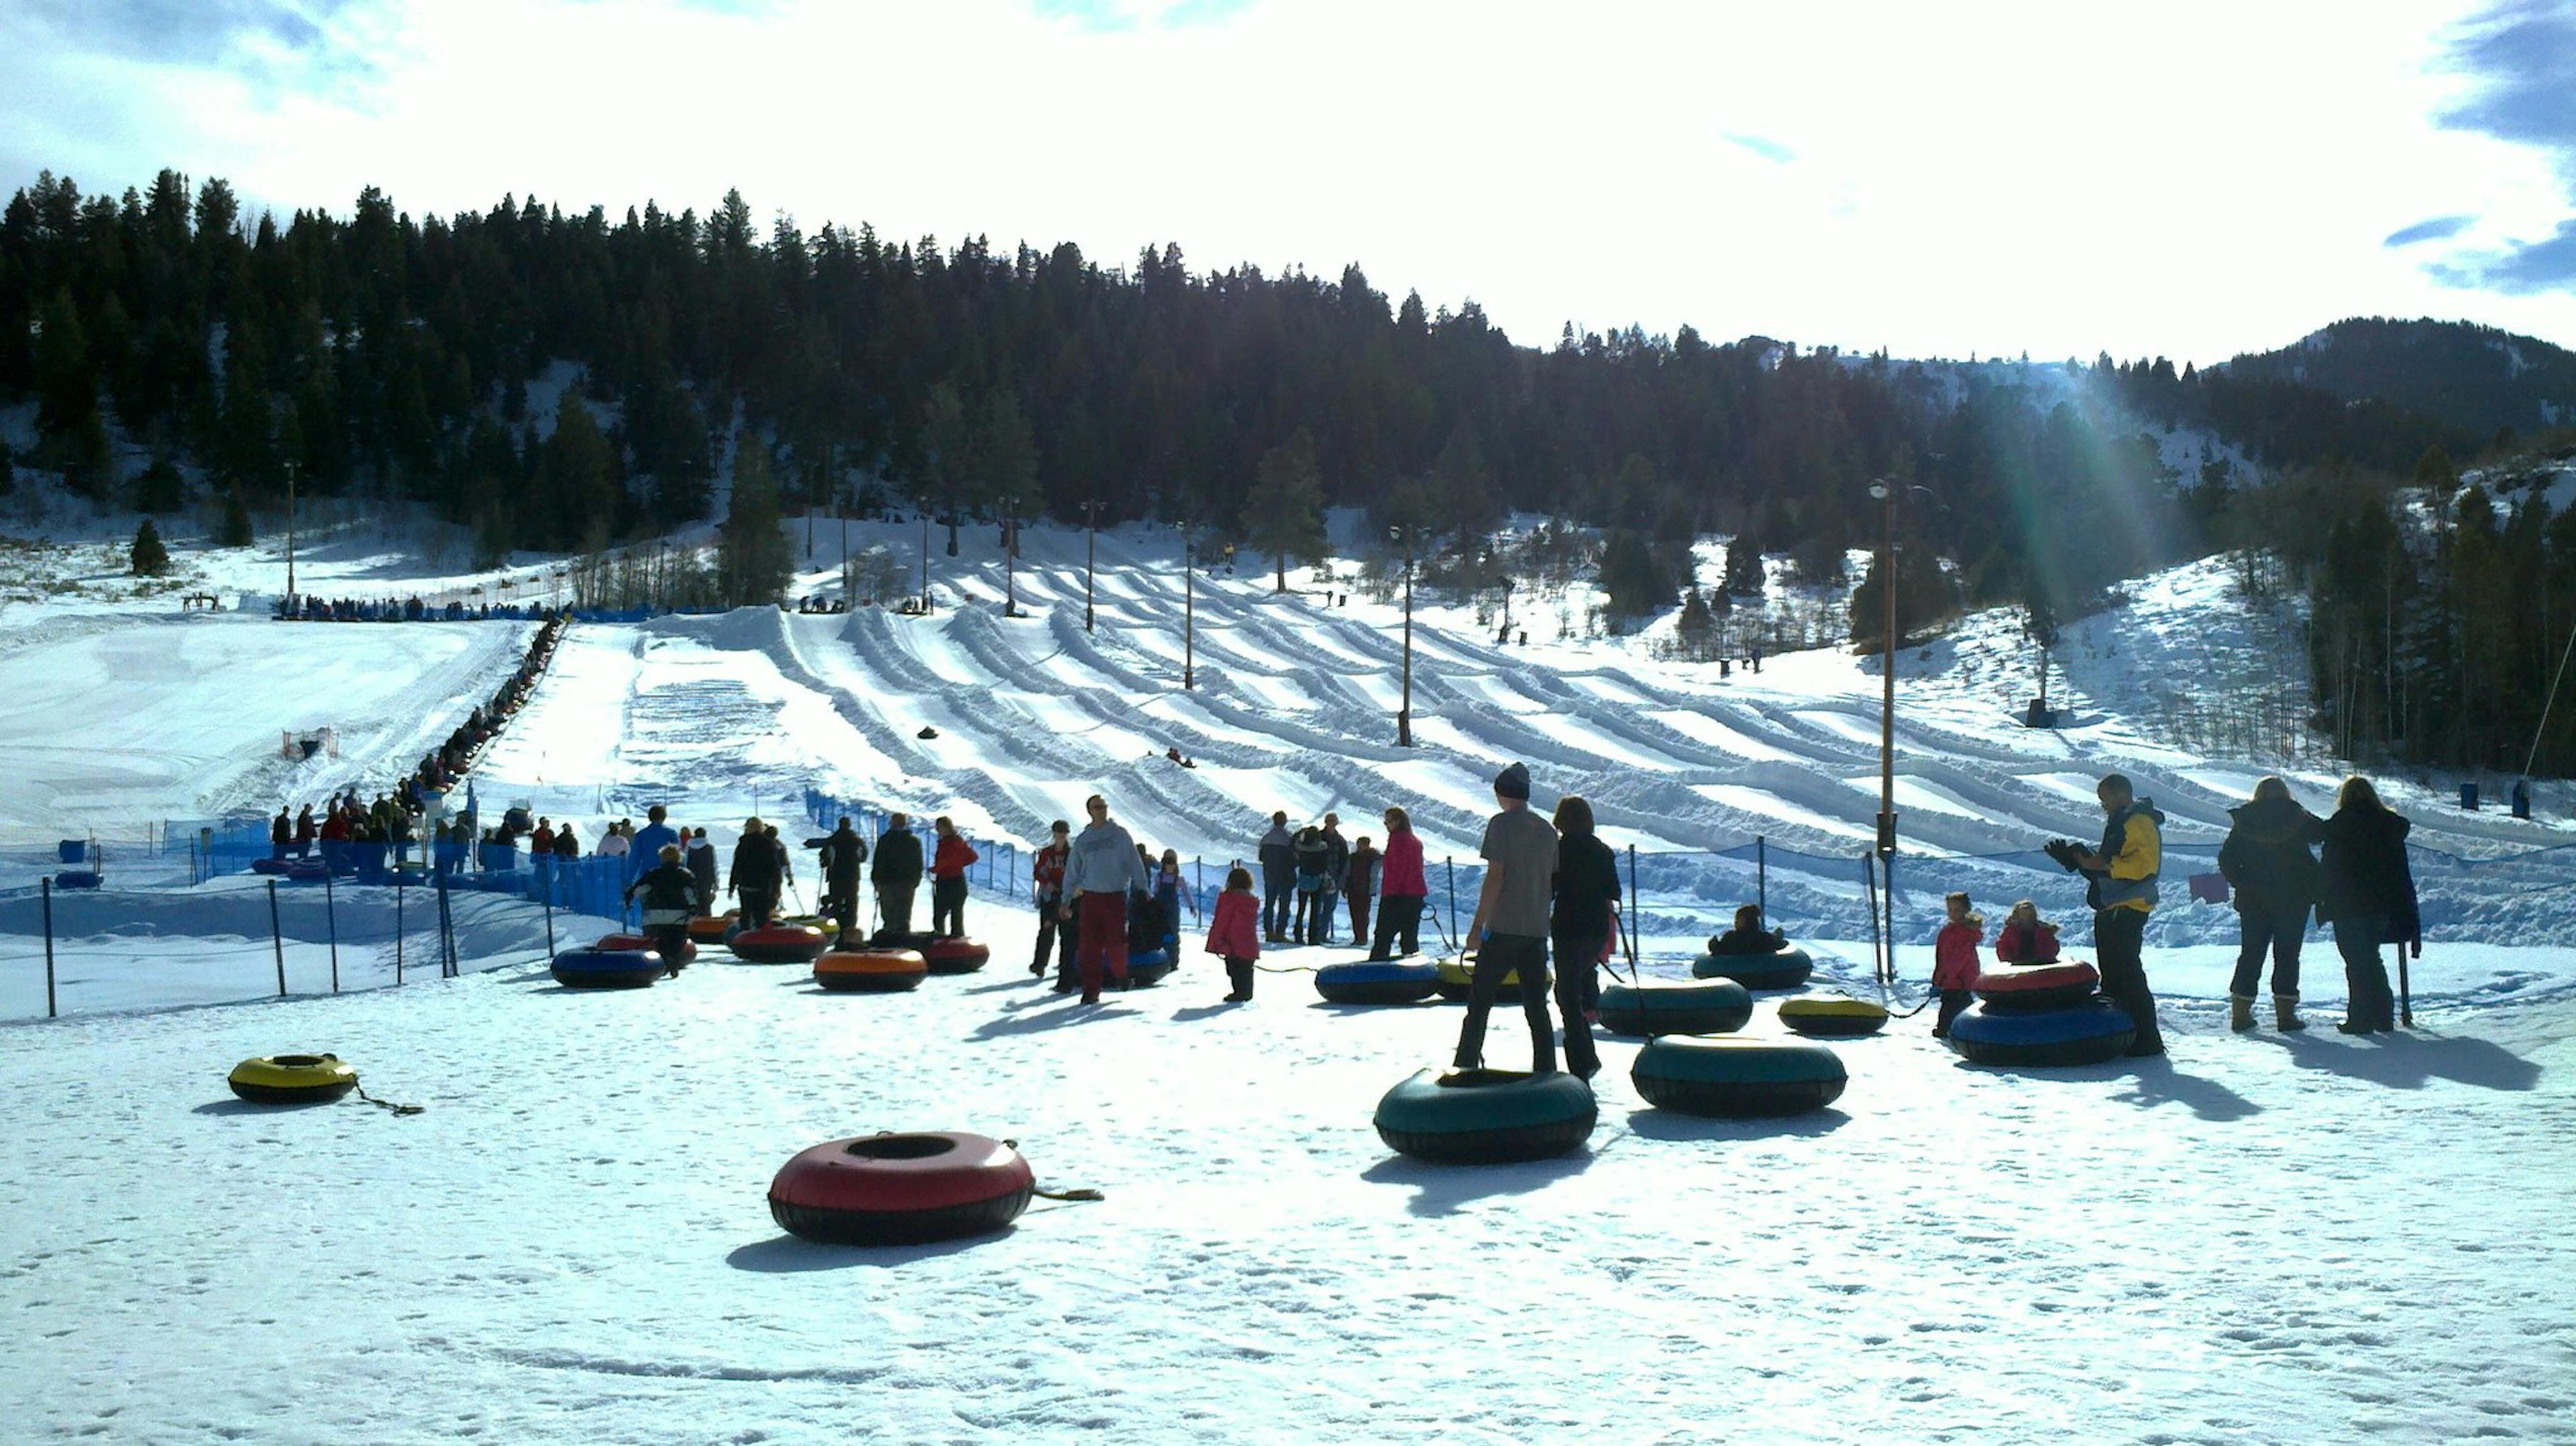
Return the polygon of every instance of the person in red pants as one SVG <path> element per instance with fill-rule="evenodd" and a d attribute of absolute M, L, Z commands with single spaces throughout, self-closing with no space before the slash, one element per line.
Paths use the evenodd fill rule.
<path fill-rule="evenodd" d="M 1123 989 L 1127 983 L 1127 900 L 1130 892 L 1146 890 L 1148 881 L 1134 842 L 1127 830 L 1111 821 L 1106 800 L 1096 793 L 1085 801 L 1090 822 L 1073 841 L 1064 867 L 1062 919 L 1071 922 L 1077 931 L 1076 954 L 1083 1003 L 1098 1004 L 1104 975 Z"/>

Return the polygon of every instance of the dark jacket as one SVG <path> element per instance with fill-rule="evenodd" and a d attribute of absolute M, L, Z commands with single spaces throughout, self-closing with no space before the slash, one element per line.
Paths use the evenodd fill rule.
<path fill-rule="evenodd" d="M 1294 838 L 1284 825 L 1274 825 L 1262 839 L 1258 847 L 1257 856 L 1265 883 L 1273 889 L 1285 888 L 1292 884 L 1297 870 L 1296 852 Z"/>
<path fill-rule="evenodd" d="M 1611 905 L 1622 897 L 1614 852 L 1594 834 L 1569 834 L 1561 840 L 1553 883 L 1554 893 L 1551 933 L 1558 938 L 1581 941 L 1588 951 L 1580 962 L 1588 964 L 1595 960 L 1600 943 L 1607 939 L 1611 925 Z"/>
<path fill-rule="evenodd" d="M 715 850 L 712 843 L 692 839 L 686 849 L 684 856 L 687 866 L 698 882 L 701 894 L 706 903 L 703 907 L 710 907 L 717 887 L 717 871 Z"/>
<path fill-rule="evenodd" d="M 2229 810 L 2234 823 L 2217 856 L 2218 869 L 2234 889 L 2234 903 L 2239 913 L 2268 919 L 2303 913 L 2318 899 L 2319 867 L 2310 848 L 2322 838 L 2323 823 L 2293 800 L 2276 798 L 2253 801 Z"/>
<path fill-rule="evenodd" d="M 919 836 L 907 829 L 890 831 L 881 837 L 871 870 L 871 879 L 881 887 L 888 885 L 917 887 L 924 872 L 923 854 Z"/>
<path fill-rule="evenodd" d="M 1308 892 L 1335 890 L 1339 884 L 1332 871 L 1332 847 L 1328 838 L 1317 828 L 1300 834 L 1293 850 L 1294 868 L 1300 890 Z"/>
<path fill-rule="evenodd" d="M 1326 888 L 1339 892 L 1349 871 L 1350 847 L 1344 836 L 1336 829 L 1326 829 L 1322 834 L 1327 848 Z"/>
<path fill-rule="evenodd" d="M 1785 931 L 1731 928 L 1721 935 L 1712 937 L 1708 945 L 1711 953 L 1728 956 L 1747 956 L 1773 953 L 1787 946 Z"/>
<path fill-rule="evenodd" d="M 695 913 L 701 911 L 705 903 L 698 878 L 684 865 L 662 864 L 640 875 L 624 892 L 630 902 L 640 891 L 646 910 L 685 910 Z"/>
<path fill-rule="evenodd" d="M 2379 916 L 2388 920 L 2381 941 L 2420 942 L 2420 922 L 2416 893 L 2405 845 L 2412 821 L 2386 809 L 2341 808 L 2322 827 L 2320 912 L 2330 920 Z"/>
<path fill-rule="evenodd" d="M 822 841 L 818 862 L 825 877 L 836 889 L 855 885 L 859 876 L 859 866 L 868 858 L 868 850 L 863 839 L 850 829 L 837 829 Z"/>
<path fill-rule="evenodd" d="M 781 888 L 780 849 L 764 834 L 747 834 L 737 841 L 727 879 L 728 890 L 750 890 L 773 895 Z"/>

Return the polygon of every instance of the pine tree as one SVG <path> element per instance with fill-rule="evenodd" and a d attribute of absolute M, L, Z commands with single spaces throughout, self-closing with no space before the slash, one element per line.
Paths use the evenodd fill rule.
<path fill-rule="evenodd" d="M 184 502 L 185 480 L 168 456 L 156 453 L 147 467 L 134 481 L 136 507 L 140 510 L 149 513 L 176 511 Z"/>
<path fill-rule="evenodd" d="M 1748 533 L 1739 533 L 1728 545 L 1720 583 L 1721 594 L 1737 597 L 1761 597 L 1766 590 L 1761 544 Z"/>
<path fill-rule="evenodd" d="M 254 538 L 251 520 L 243 501 L 240 486 L 236 484 L 228 490 L 217 532 L 216 540 L 220 547 L 234 548 L 251 546 Z"/>
<path fill-rule="evenodd" d="M 1604 593 L 1609 611 L 1616 616 L 1634 619 L 1672 604 L 1677 586 L 1672 572 L 1642 532 L 1624 528 L 1613 531 L 1604 545 L 1597 580 Z"/>
<path fill-rule="evenodd" d="M 14 453 L 5 440 L 0 440 L 0 494 L 6 494 L 14 489 L 15 480 L 14 471 Z"/>
<path fill-rule="evenodd" d="M 1285 572 L 1292 557 L 1303 563 L 1323 557 L 1326 543 L 1321 514 L 1323 494 L 1310 435 L 1301 428 L 1286 444 L 1268 449 L 1259 462 L 1255 491 L 1246 501 L 1243 523 L 1251 550 L 1274 556 L 1276 591 L 1285 591 Z"/>
<path fill-rule="evenodd" d="M 721 599 L 730 606 L 772 604 L 780 598 L 792 574 L 792 550 L 782 528 L 780 500 L 766 444 L 746 437 L 738 448 L 728 515 L 718 532 L 717 585 Z"/>
<path fill-rule="evenodd" d="M 132 575 L 158 578 L 168 573 L 170 558 L 151 518 L 147 516 L 141 520 L 129 552 Z"/>

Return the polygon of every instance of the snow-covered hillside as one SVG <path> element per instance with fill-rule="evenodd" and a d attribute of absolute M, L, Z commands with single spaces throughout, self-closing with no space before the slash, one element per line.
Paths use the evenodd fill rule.
<path fill-rule="evenodd" d="M 2225 1030 L 2229 915 L 2173 900 L 2150 955 L 2172 1058 L 2035 1075 L 1963 1067 L 1912 1019 L 1837 1048 L 1852 1084 L 1834 1109 L 1778 1124 L 1719 1124 L 1646 1108 L 1626 1078 L 1634 1044 L 1610 1040 L 1590 1147 L 1542 1165 L 1444 1170 L 1391 1156 L 1368 1125 L 1378 1095 L 1452 1046 L 1456 1010 L 1326 1007 L 1301 971 L 1348 950 L 1277 949 L 1252 1004 L 1230 1007 L 1194 936 L 1174 980 L 1087 1009 L 1024 974 L 1035 919 L 1017 902 L 969 904 L 994 966 L 899 996 L 823 996 L 794 970 L 716 962 L 637 994 L 566 994 L 544 975 L 542 914 L 499 895 L 460 902 L 463 978 L 389 988 L 384 890 L 290 895 L 280 927 L 296 999 L 201 1008 L 267 989 L 266 890 L 243 881 L 56 900 L 68 1018 L 0 1026 L 0 1314 L 25 1346 L 0 1360 L 0 1408 L 27 1439 L 667 1441 L 2456 1440 L 2575 1440 L 2576 1346 L 2557 1285 L 2576 1263 L 2547 1218 L 2576 1183 L 2559 1143 L 2576 1122 L 2576 901 L 2565 852 L 2432 872 L 2415 1031 L 2356 1040 L 2326 1030 L 2341 992 L 2330 948 L 2311 944 L 2307 1035 Z M 1415 749 L 1395 747 L 1401 616 L 1358 591 L 1272 593 L 1266 571 L 1201 577 L 1188 604 L 1168 536 L 1103 534 L 1096 631 L 1082 629 L 1082 535 L 1032 530 L 1011 620 L 990 529 L 968 529 L 958 561 L 933 553 L 933 615 L 741 613 L 575 629 L 477 782 L 595 827 L 664 796 L 715 831 L 815 787 L 1025 841 L 1096 787 L 1153 843 L 1221 860 L 1247 851 L 1267 811 L 1412 809 L 1436 854 L 1469 855 L 1496 767 L 1528 760 L 1546 799 L 1580 790 L 1646 859 L 1645 974 L 1668 980 L 1751 874 L 1702 852 L 1768 838 L 1775 912 L 1828 956 L 1817 987 L 1869 994 L 1856 865 L 1877 803 L 1877 670 L 1839 653 L 1772 657 L 1760 675 L 1657 660 L 1652 636 L 1497 647 L 1466 600 L 1416 613 Z M 8 607 L 0 650 L 0 825 L 46 837 L 85 819 L 183 815 L 388 777 L 517 661 L 522 625 L 269 624 L 254 611 L 182 617 L 175 600 L 88 596 Z M 2028 658 L 2001 616 L 1901 657 L 1898 740 L 1910 938 L 1936 908 L 1922 879 L 1957 869 L 1992 912 L 2010 889 L 2056 886 L 2022 859 L 1964 859 L 2093 828 L 2092 779 L 2118 767 L 2161 800 L 2186 861 L 2271 759 L 2177 746 L 2166 689 L 2300 685 L 2266 614 L 2215 563 L 2154 578 L 2063 648 L 2066 731 L 2016 727 Z M 825 1138 L 913 1127 L 1016 1138 L 1049 1184 L 1104 1189 L 1104 1204 L 1042 1203 L 999 1237 L 884 1252 L 807 1246 L 776 1231 L 761 1197 L 779 1163 Z M 331 1049 L 415 1118 L 345 1104 L 272 1113 L 230 1099 L 221 1077 L 241 1057 Z M 2563 794 L 2536 826 L 2444 807 L 2434 787 L 2396 781 L 2430 846 L 2485 858 L 2569 840 Z M 35 899 L 0 890 L 0 1016 L 42 1012 Z M 401 595 L 427 584 L 355 547 L 329 589 Z M 336 725 L 341 760 L 278 760 L 280 728 Z M 1905 945 L 1896 1004 L 1918 998 L 1927 950 Z M 1509 1066 L 1527 1045 L 1506 1011 L 1488 1053 Z M 313 998 L 335 947 L 349 994 Z M 1200 687 L 1177 687 L 1189 615 Z M 2313 803 L 2330 774 L 2289 770 Z"/>

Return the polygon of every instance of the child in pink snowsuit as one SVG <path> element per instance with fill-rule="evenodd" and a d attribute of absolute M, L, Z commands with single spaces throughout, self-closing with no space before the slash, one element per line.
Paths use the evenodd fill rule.
<path fill-rule="evenodd" d="M 1229 873 L 1226 888 L 1217 900 L 1204 950 L 1223 957 L 1232 989 L 1225 1002 L 1248 1002 L 1253 996 L 1255 962 L 1261 950 L 1260 905 L 1249 870 L 1237 867 Z"/>
<path fill-rule="evenodd" d="M 1970 1002 L 1972 989 L 1981 969 L 1977 951 L 1982 940 L 1983 918 L 1970 912 L 1970 897 L 1962 891 L 1945 895 L 1946 921 L 1936 937 L 1932 987 L 1940 993 L 1941 1005 L 1932 1034 L 1937 1039 L 1946 1039 L 1953 1020 Z"/>

